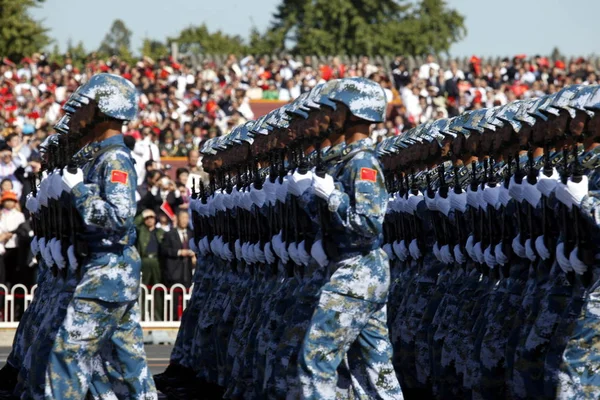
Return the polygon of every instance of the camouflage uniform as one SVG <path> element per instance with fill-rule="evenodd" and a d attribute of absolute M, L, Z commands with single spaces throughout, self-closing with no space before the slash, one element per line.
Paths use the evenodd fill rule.
<path fill-rule="evenodd" d="M 386 254 L 380 248 L 382 237 L 381 227 L 388 201 L 379 164 L 369 149 L 373 145 L 368 138 L 346 146 L 344 152 L 350 156 L 342 156 L 345 163 L 343 170 L 338 178 L 343 190 L 334 190 L 328 201 L 334 228 L 334 239 L 340 255 L 329 265 L 333 272 L 328 283 L 323 286 L 320 298 L 300 351 L 299 362 L 299 374 L 304 398 L 334 398 L 337 379 L 336 370 L 347 351 L 350 368 L 361 373 L 353 375 L 353 388 L 362 391 L 359 395 L 372 398 L 402 398 L 402 393 L 391 363 L 392 348 L 388 338 L 386 305 L 389 287 L 389 266 Z"/>
<path fill-rule="evenodd" d="M 78 398 L 88 391 L 95 357 L 109 342 L 113 344 L 123 371 L 123 379 L 132 397 L 139 398 L 156 398 L 153 380 L 146 365 L 142 333 L 139 323 L 139 307 L 137 300 L 139 293 L 141 260 L 133 245 L 135 238 L 133 219 L 135 212 L 135 191 L 136 173 L 128 150 L 124 145 L 122 136 L 118 135 L 95 144 L 96 152 L 110 146 L 115 148 L 105 152 L 95 160 L 95 165 L 90 165 L 84 183 L 77 184 L 71 191 L 74 204 L 86 225 L 86 239 L 90 244 L 91 254 L 81 267 L 83 277 L 75 289 L 73 299 L 69 304 L 64 322 L 60 326 L 51 352 L 45 380 L 47 398 Z"/>

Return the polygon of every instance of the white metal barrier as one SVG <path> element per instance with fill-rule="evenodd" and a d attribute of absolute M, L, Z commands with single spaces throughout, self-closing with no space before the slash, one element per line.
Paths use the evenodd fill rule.
<path fill-rule="evenodd" d="M 186 289 L 182 284 L 177 284 L 168 288 L 161 283 L 150 288 L 141 284 L 139 301 L 142 313 L 141 318 L 141 324 L 143 328 L 178 328 L 180 324 L 179 320 L 181 314 L 186 307 L 191 297 L 192 288 Z M 32 302 L 37 286 L 35 285 L 29 289 L 25 285 L 17 284 L 10 288 L 0 283 L 0 328 L 14 328 L 18 326 L 20 316 L 23 312 Z"/>

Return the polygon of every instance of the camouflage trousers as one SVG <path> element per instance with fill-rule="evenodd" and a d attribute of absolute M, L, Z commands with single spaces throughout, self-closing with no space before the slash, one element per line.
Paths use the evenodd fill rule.
<path fill-rule="evenodd" d="M 50 354 L 45 376 L 45 399 L 84 399 L 90 388 L 94 373 L 103 367 L 97 365 L 99 360 L 98 355 L 103 353 L 112 346 L 111 354 L 114 359 L 113 363 L 121 370 L 113 372 L 127 389 L 129 399 L 157 399 L 154 383 L 146 362 L 141 328 L 139 322 L 139 306 L 137 302 L 111 303 L 93 299 L 74 298 L 68 305 L 65 319 L 59 329 Z"/>
<path fill-rule="evenodd" d="M 379 399 L 402 400 L 403 395 L 391 362 L 392 348 L 388 334 L 386 305 L 329 292 L 323 290 L 318 305 L 313 315 L 299 354 L 298 361 L 299 378 L 304 399 L 336 399 L 337 369 L 346 354 L 352 374 L 352 386 L 354 398 L 365 399 Z"/>

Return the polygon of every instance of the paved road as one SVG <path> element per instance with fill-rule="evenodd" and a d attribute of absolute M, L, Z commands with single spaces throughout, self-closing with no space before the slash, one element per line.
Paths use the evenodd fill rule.
<path fill-rule="evenodd" d="M 168 345 L 146 345 L 145 348 L 146 348 L 147 358 L 149 366 L 153 374 L 160 373 L 165 369 L 168 364 L 172 346 Z M 3 366 L 10 351 L 10 347 L 0 347 L 0 366 Z"/>

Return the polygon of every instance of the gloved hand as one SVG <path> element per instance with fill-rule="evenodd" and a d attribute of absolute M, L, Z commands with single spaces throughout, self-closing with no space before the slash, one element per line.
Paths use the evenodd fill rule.
<path fill-rule="evenodd" d="M 298 251 L 296 242 L 291 242 L 288 246 L 287 251 L 288 249 L 289 256 L 296 265 L 302 265 L 302 264 L 298 255 Z"/>
<path fill-rule="evenodd" d="M 240 261 L 243 259 L 243 255 L 242 250 L 240 239 L 237 239 L 234 244 L 234 246 L 235 256 L 238 261 Z"/>
<path fill-rule="evenodd" d="M 268 242 L 265 244 L 264 251 L 265 259 L 268 264 L 272 264 L 276 261 L 275 254 L 274 256 L 272 249 L 271 251 L 271 246 L 272 246 L 270 242 Z"/>
<path fill-rule="evenodd" d="M 204 255 L 206 255 L 210 253 L 210 247 L 209 243 L 208 236 L 205 236 L 202 238 L 203 246 L 205 253 Z"/>
<path fill-rule="evenodd" d="M 409 255 L 410 255 L 407 248 L 404 239 L 399 242 L 397 240 L 393 242 L 393 248 L 394 252 L 400 261 L 405 262 Z"/>
<path fill-rule="evenodd" d="M 301 262 L 304 266 L 308 266 L 311 260 L 311 256 L 310 255 L 306 250 L 306 243 L 305 241 L 301 241 L 298 245 L 298 255 Z"/>
<path fill-rule="evenodd" d="M 538 180 L 536 185 L 538 190 L 546 197 L 550 197 L 551 194 L 555 189 L 560 179 L 560 176 L 554 167 L 551 176 L 549 177 L 544 174 L 543 169 L 539 171 Z"/>
<path fill-rule="evenodd" d="M 313 178 L 313 172 L 309 170 L 306 174 L 302 174 L 296 171 L 291 176 L 289 182 L 288 190 L 295 196 L 300 196 L 311 186 Z"/>
<path fill-rule="evenodd" d="M 537 256 L 532 246 L 532 242 L 531 239 L 527 239 L 525 243 L 525 249 L 527 258 L 531 261 L 535 261 L 537 257 Z"/>
<path fill-rule="evenodd" d="M 325 200 L 328 200 L 331 194 L 335 190 L 335 185 L 334 180 L 332 176 L 327 173 L 324 178 L 320 178 L 317 174 L 313 175 L 313 180 L 312 184 L 315 194 Z"/>
<path fill-rule="evenodd" d="M 458 264 L 463 264 L 467 261 L 466 257 L 462 251 L 459 245 L 455 245 L 453 250 L 455 259 Z"/>
<path fill-rule="evenodd" d="M 31 193 L 27 195 L 25 207 L 32 214 L 38 213 L 37 212 L 37 210 L 39 206 L 36 197 L 34 197 L 32 193 Z"/>
<path fill-rule="evenodd" d="M 40 189 L 37 197 L 39 205 L 42 206 L 47 207 L 48 203 L 48 188 L 49 182 L 47 177 L 46 179 L 41 181 L 40 185 Z"/>
<path fill-rule="evenodd" d="M 449 195 L 445 198 L 442 197 L 439 192 L 437 192 L 435 197 L 436 205 L 437 209 L 441 212 L 446 216 L 448 217 L 451 206 L 450 199 Z"/>
<path fill-rule="evenodd" d="M 73 245 L 70 245 L 68 249 L 67 248 L 67 253 L 69 264 L 70 269 L 71 273 L 76 271 L 78 267 L 78 263 L 77 258 L 75 254 L 75 249 Z"/>
<path fill-rule="evenodd" d="M 249 246 L 249 242 L 244 242 L 241 247 L 242 251 L 242 257 L 245 261 L 245 262 L 250 264 L 251 262 L 251 258 L 248 253 L 250 252 L 248 250 Z"/>
<path fill-rule="evenodd" d="M 413 193 L 409 193 L 407 201 L 405 205 L 406 207 L 406 211 L 411 214 L 413 214 L 416 210 L 418 206 L 421 201 L 424 201 L 424 197 L 420 192 L 416 195 L 411 194 Z"/>
<path fill-rule="evenodd" d="M 263 189 L 265 193 L 265 198 L 270 204 L 274 204 L 277 198 L 276 197 L 276 184 L 271 182 L 269 177 L 267 177 L 267 178 L 263 184 Z"/>
<path fill-rule="evenodd" d="M 63 191 L 62 182 L 62 178 L 59 171 L 57 170 L 52 176 L 50 183 L 51 186 L 50 191 L 51 189 L 52 198 L 57 199 L 61 197 Z"/>
<path fill-rule="evenodd" d="M 285 203 L 288 191 L 289 181 L 289 175 L 286 175 L 286 177 L 284 177 L 283 181 L 280 185 L 278 179 L 276 182 L 276 199 L 282 203 Z"/>
<path fill-rule="evenodd" d="M 471 207 L 476 209 L 479 208 L 479 202 L 477 192 L 477 190 L 473 191 L 470 187 L 467 190 L 467 204 Z"/>
<path fill-rule="evenodd" d="M 430 198 L 428 194 L 424 194 L 424 198 L 427 208 L 431 211 L 438 211 L 438 209 L 435 196 L 435 194 L 433 198 Z"/>
<path fill-rule="evenodd" d="M 537 252 L 543 260 L 547 260 L 550 259 L 551 255 L 550 251 L 547 248 L 544 242 L 544 237 L 543 235 L 536 237 L 535 246 Z"/>
<path fill-rule="evenodd" d="M 573 269 L 569 260 L 566 256 L 564 252 L 564 243 L 562 242 L 557 245 L 556 252 L 556 259 L 558 263 L 560 268 L 562 269 L 564 273 L 568 273 L 574 270 Z"/>
<path fill-rule="evenodd" d="M 452 254 L 450 250 L 450 246 L 448 245 L 443 245 L 440 249 L 440 254 L 442 258 L 442 259 L 446 264 L 450 264 L 454 263 L 454 259 Z"/>
<path fill-rule="evenodd" d="M 496 260 L 499 264 L 505 266 L 508 261 L 508 257 L 504 254 L 502 246 L 502 242 L 498 244 L 497 244 L 495 248 L 495 256 Z"/>
<path fill-rule="evenodd" d="M 52 256 L 52 257 L 55 261 L 57 267 L 61 270 L 66 267 L 66 263 L 63 256 L 62 257 L 61 248 L 61 244 L 60 240 L 53 238 L 50 243 L 50 248 Z"/>
<path fill-rule="evenodd" d="M 510 179 L 509 188 L 509 192 L 510 196 L 518 202 L 522 202 L 523 198 L 522 193 L 522 184 L 518 184 L 515 180 L 516 179 L 513 175 Z"/>
<path fill-rule="evenodd" d="M 569 261 L 575 273 L 579 275 L 582 275 L 587 271 L 588 267 L 585 263 L 579 259 L 578 254 L 579 250 L 577 246 L 571 251 L 569 258 Z"/>
<path fill-rule="evenodd" d="M 412 258 L 416 260 L 420 259 L 422 256 L 421 252 L 418 246 L 417 240 L 415 239 L 413 239 L 409 245 L 409 252 Z"/>
<path fill-rule="evenodd" d="M 583 199 L 588 193 L 589 189 L 587 176 L 583 176 L 579 183 L 574 182 L 569 178 L 566 185 L 562 184 L 562 182 L 558 182 L 555 192 L 556 198 L 564 204 L 571 210 L 572 206 L 579 207 Z"/>
<path fill-rule="evenodd" d="M 33 236 L 35 237 L 33 238 L 30 245 L 31 251 L 34 257 L 38 255 L 39 253 L 39 249 L 38 240 L 37 236 Z"/>
<path fill-rule="evenodd" d="M 222 254 L 224 259 L 230 262 L 233 261 L 234 257 L 234 255 L 230 248 L 229 243 L 224 243 L 222 247 Z"/>
<path fill-rule="evenodd" d="M 189 246 L 190 250 L 192 250 L 195 254 L 199 253 L 199 251 L 193 238 L 190 238 L 189 242 Z"/>
<path fill-rule="evenodd" d="M 316 240 L 313 244 L 311 248 L 311 256 L 316 260 L 319 265 L 323 268 L 327 267 L 329 263 L 329 261 L 323 247 L 322 241 L 320 240 Z"/>
<path fill-rule="evenodd" d="M 467 193 L 465 192 L 458 194 L 455 193 L 454 190 L 450 190 L 448 196 L 450 200 L 450 207 L 452 210 L 456 210 L 463 213 L 466 212 L 467 202 Z"/>
<path fill-rule="evenodd" d="M 500 203 L 499 201 L 500 189 L 500 188 L 497 184 L 495 187 L 491 187 L 487 184 L 486 183 L 485 190 L 483 190 L 483 199 L 486 205 L 490 205 L 494 208 L 497 209 Z"/>
<path fill-rule="evenodd" d="M 443 262 L 442 258 L 441 258 L 439 246 L 437 241 L 436 241 L 433 246 L 433 251 L 434 255 L 439 262 Z"/>
<path fill-rule="evenodd" d="M 511 198 L 510 193 L 508 189 L 504 187 L 504 184 L 498 185 L 499 189 L 499 194 L 498 199 L 501 204 L 506 207 L 508 204 Z"/>
<path fill-rule="evenodd" d="M 70 173 L 66 167 L 63 171 L 62 182 L 63 190 L 67 192 L 67 193 L 71 193 L 72 188 L 76 186 L 77 184 L 82 183 L 84 179 L 83 172 L 79 167 L 75 173 Z"/>
<path fill-rule="evenodd" d="M 250 193 L 250 197 L 253 203 L 254 204 L 258 206 L 259 208 L 263 206 L 266 200 L 266 193 L 261 189 L 259 190 L 254 187 L 254 183 L 252 183 Z"/>
<path fill-rule="evenodd" d="M 40 247 L 41 251 L 43 249 L 43 251 L 42 256 L 48 267 L 51 267 L 55 265 L 55 261 L 52 257 L 50 244 L 44 241 L 43 247 L 41 245 Z"/>
<path fill-rule="evenodd" d="M 470 258 L 474 261 L 477 262 L 478 260 L 475 253 L 473 249 L 474 245 L 474 236 L 470 235 L 467 240 L 465 245 L 465 249 Z"/>
<path fill-rule="evenodd" d="M 258 243 L 254 245 L 254 257 L 258 263 L 264 264 L 266 263 L 266 259 L 265 254 L 261 249 L 260 247 L 260 243 Z"/>
<path fill-rule="evenodd" d="M 537 207 L 541 199 L 541 192 L 537 188 L 537 182 L 535 185 L 531 185 L 525 178 L 522 184 L 523 191 L 522 191 L 524 199 L 533 207 Z"/>
<path fill-rule="evenodd" d="M 478 242 L 474 244 L 473 249 L 473 253 L 474 253 L 476 257 L 476 261 L 480 263 L 481 264 L 485 263 L 485 259 L 482 248 L 481 243 L 482 242 Z"/>
<path fill-rule="evenodd" d="M 388 243 L 387 243 L 383 245 L 382 248 L 385 252 L 387 254 L 388 258 L 390 261 L 394 259 L 395 259 L 395 255 L 393 251 L 392 245 Z"/>
<path fill-rule="evenodd" d="M 492 269 L 496 267 L 498 263 L 495 257 L 491 252 L 492 246 L 490 245 L 485 249 L 484 254 L 484 260 L 487 265 Z"/>
<path fill-rule="evenodd" d="M 513 239 L 512 244 L 513 252 L 519 257 L 527 260 L 527 256 L 525 247 L 521 244 L 520 238 L 520 234 L 519 234 Z"/>

